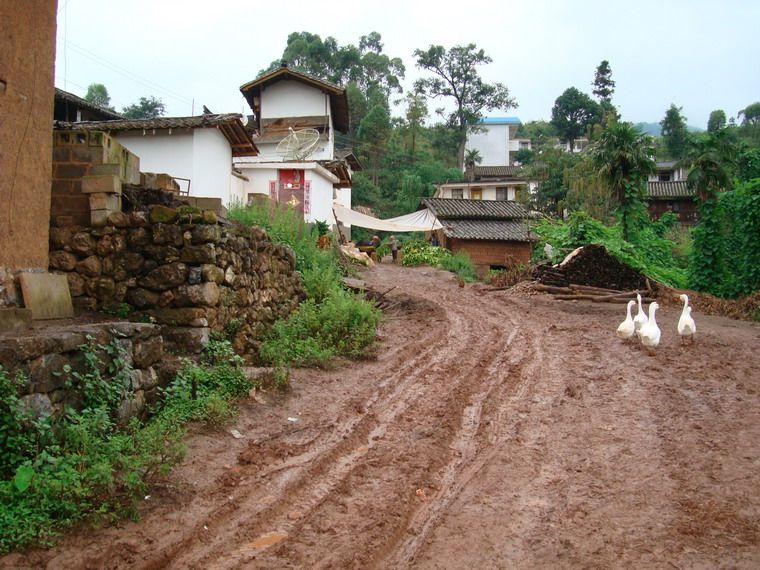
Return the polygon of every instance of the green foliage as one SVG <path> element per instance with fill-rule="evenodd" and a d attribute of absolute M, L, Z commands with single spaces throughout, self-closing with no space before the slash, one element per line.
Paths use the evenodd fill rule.
<path fill-rule="evenodd" d="M 77 409 L 69 407 L 61 415 L 36 417 L 21 404 L 17 396 L 23 377 L 10 378 L 0 366 L 0 469 L 2 476 L 0 483 L 0 553 L 32 543 L 47 544 L 65 527 L 90 516 L 134 516 L 136 503 L 154 481 L 168 472 L 183 456 L 184 423 L 195 418 L 217 426 L 233 417 L 233 400 L 249 391 L 253 385 L 241 368 L 242 359 L 236 355 L 228 341 L 213 338 L 198 364 L 188 361 L 164 394 L 160 408 L 147 424 L 135 418 L 125 425 L 117 425 L 117 411 L 124 401 L 133 397 L 129 380 L 132 371 L 117 340 L 105 346 L 90 340 L 79 348 L 83 356 L 81 373 L 67 368 L 70 389 L 82 406 Z"/>
<path fill-rule="evenodd" d="M 707 127 L 707 133 L 713 133 L 725 128 L 727 122 L 725 111 L 719 109 L 711 112 L 708 120 Z"/>
<path fill-rule="evenodd" d="M 611 79 L 612 73 L 608 60 L 603 60 L 596 69 L 595 74 L 595 79 L 593 83 L 594 88 L 592 92 L 600 101 L 609 103 L 614 92 L 615 85 L 615 81 Z"/>
<path fill-rule="evenodd" d="M 165 106 L 160 98 L 150 96 L 148 97 L 141 97 L 138 102 L 123 108 L 121 113 L 125 118 L 132 119 L 150 119 L 165 115 Z"/>
<path fill-rule="evenodd" d="M 699 224 L 695 227 L 693 249 L 689 267 L 690 284 L 693 288 L 724 297 L 735 297 L 749 294 L 760 289 L 760 178 L 736 186 L 734 190 L 711 197 L 701 203 Z"/>
<path fill-rule="evenodd" d="M 462 251 L 449 256 L 444 256 L 441 260 L 439 265 L 441 268 L 456 274 L 457 275 L 467 282 L 473 282 L 477 280 L 475 268 L 468 254 Z"/>
<path fill-rule="evenodd" d="M 324 366 L 328 361 L 336 356 L 345 356 L 351 358 L 360 358 L 370 349 L 376 338 L 376 331 L 381 313 L 369 303 L 343 290 L 334 290 L 320 302 L 308 298 L 286 321 L 278 321 L 270 334 L 261 346 L 261 357 L 265 362 L 278 366 Z"/>
<path fill-rule="evenodd" d="M 421 240 L 410 240 L 403 245 L 404 256 L 401 264 L 405 266 L 428 265 L 441 268 L 456 274 L 467 282 L 471 282 L 476 280 L 475 268 L 469 256 L 464 252 L 453 253 L 444 247 L 430 245 L 428 242 Z"/>
<path fill-rule="evenodd" d="M 538 222 L 533 229 L 540 238 L 536 245 L 537 255 L 543 255 L 543 247 L 548 242 L 561 255 L 565 255 L 574 249 L 589 244 L 596 244 L 605 246 L 609 252 L 622 262 L 661 282 L 674 287 L 686 287 L 686 275 L 675 260 L 673 254 L 675 244 L 664 237 L 668 230 L 676 222 L 672 216 L 666 216 L 660 221 L 647 223 L 628 241 L 623 239 L 621 224 L 607 226 L 582 211 L 572 213 L 567 222 L 557 222 L 545 219 Z"/>
<path fill-rule="evenodd" d="M 738 154 L 737 159 L 737 176 L 740 181 L 747 182 L 756 178 L 760 178 L 760 147 L 748 148 L 744 147 Z"/>
<path fill-rule="evenodd" d="M 686 122 L 687 119 L 681 113 L 683 107 L 678 107 L 672 103 L 666 112 L 664 119 L 660 123 L 662 136 L 668 158 L 681 159 L 685 157 L 691 137 Z"/>
<path fill-rule="evenodd" d="M 309 228 L 295 212 L 264 207 L 253 207 L 247 208 L 233 207 L 230 211 L 230 218 L 249 225 L 255 224 L 264 227 L 273 240 L 290 246 L 296 254 L 296 268 L 301 272 L 307 299 L 288 319 L 278 321 L 262 344 L 260 355 L 263 361 L 285 368 L 292 366 L 322 366 L 335 356 L 360 357 L 370 348 L 375 339 L 380 313 L 369 303 L 345 291 L 341 284 L 341 274 L 337 253 L 333 250 L 320 250 L 316 245 L 317 231 Z"/>
<path fill-rule="evenodd" d="M 84 99 L 89 102 L 100 107 L 113 111 L 115 110 L 110 104 L 110 96 L 105 85 L 98 83 L 93 83 L 88 86 Z"/>
<path fill-rule="evenodd" d="M 555 101 L 552 111 L 551 123 L 563 141 L 570 142 L 581 137 L 586 133 L 590 126 L 601 121 L 601 107 L 587 95 L 574 87 L 569 87 Z"/>

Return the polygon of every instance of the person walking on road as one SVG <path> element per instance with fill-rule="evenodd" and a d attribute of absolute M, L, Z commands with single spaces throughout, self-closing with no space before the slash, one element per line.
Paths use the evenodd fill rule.
<path fill-rule="evenodd" d="M 398 243 L 394 235 L 391 235 L 388 240 L 388 244 L 390 248 L 392 257 L 392 262 L 396 264 L 398 252 Z"/>

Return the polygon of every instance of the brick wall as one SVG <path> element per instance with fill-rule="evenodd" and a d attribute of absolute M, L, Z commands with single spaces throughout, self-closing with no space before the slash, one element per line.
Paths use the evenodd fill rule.
<path fill-rule="evenodd" d="M 58 227 L 77 225 L 90 225 L 93 220 L 91 211 L 116 211 L 121 209 L 120 183 L 140 184 L 139 158 L 106 134 L 102 132 L 66 131 L 54 131 L 52 184 L 51 225 Z"/>
<path fill-rule="evenodd" d="M 454 252 L 465 251 L 470 257 L 475 265 L 479 275 L 486 273 L 491 266 L 504 266 L 509 255 L 521 263 L 529 263 L 532 251 L 532 245 L 527 242 L 472 240 L 449 239 L 445 245 Z"/>

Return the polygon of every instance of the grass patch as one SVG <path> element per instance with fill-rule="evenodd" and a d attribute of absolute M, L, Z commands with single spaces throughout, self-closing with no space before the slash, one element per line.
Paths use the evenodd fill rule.
<path fill-rule="evenodd" d="M 467 282 L 473 282 L 477 280 L 475 268 L 469 256 L 464 252 L 453 253 L 444 247 L 432 246 L 424 240 L 415 240 L 404 243 L 404 253 L 402 264 L 406 266 L 428 265 L 446 270 L 454 273 Z"/>

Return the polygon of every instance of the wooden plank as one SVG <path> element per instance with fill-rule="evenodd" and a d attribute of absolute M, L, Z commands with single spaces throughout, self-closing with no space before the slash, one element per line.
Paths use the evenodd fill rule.
<path fill-rule="evenodd" d="M 48 273 L 41 273 L 21 272 L 19 276 L 25 307 L 31 311 L 34 320 L 70 318 L 74 316 L 73 306 L 67 279 L 65 275 Z"/>

